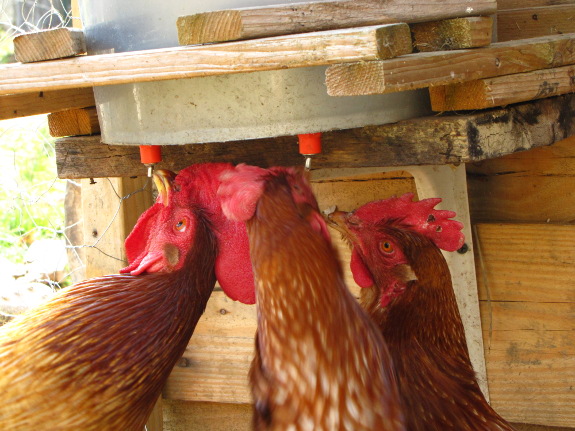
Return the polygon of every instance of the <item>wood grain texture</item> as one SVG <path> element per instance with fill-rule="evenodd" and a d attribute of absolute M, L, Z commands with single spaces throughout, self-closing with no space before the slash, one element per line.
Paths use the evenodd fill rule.
<path fill-rule="evenodd" d="M 426 117 L 385 125 L 329 132 L 323 133 L 323 152 L 314 158 L 314 168 L 329 168 L 450 164 L 478 161 L 540 146 L 549 145 L 575 133 L 575 95 L 567 95 L 499 109 L 464 115 L 450 115 Z M 192 163 L 215 161 L 237 163 L 244 162 L 262 166 L 303 164 L 303 160 L 297 151 L 295 136 L 221 143 L 163 146 L 163 160 L 157 167 L 178 171 Z M 56 141 L 56 161 L 59 178 L 73 178 L 145 175 L 145 169 L 140 162 L 138 148 L 134 146 L 105 145 L 100 142 L 99 136 L 63 138 Z"/>
<path fill-rule="evenodd" d="M 573 187 L 575 179 L 575 138 L 571 137 L 550 146 L 512 154 L 499 158 L 467 165 L 470 210 L 473 222 L 520 222 L 543 223 L 548 221 L 552 223 L 575 223 L 575 191 Z"/>
<path fill-rule="evenodd" d="M 575 66 L 566 66 L 559 68 L 547 69 L 524 73 L 496 77 L 456 84 L 429 88 L 432 110 L 439 112 L 483 109 L 565 94 L 575 91 Z"/>
<path fill-rule="evenodd" d="M 555 5 L 568 4 L 575 4 L 575 0 L 498 0 L 497 4 L 498 8 L 498 11 L 512 9 L 517 9 L 535 7 L 551 6 Z"/>
<path fill-rule="evenodd" d="M 248 404 L 216 403 L 200 402 L 190 402 L 171 400 L 165 400 L 164 405 L 165 414 L 164 425 L 165 431 L 249 431 L 253 429 L 252 424 L 252 406 Z"/>
<path fill-rule="evenodd" d="M 46 30 L 19 35 L 14 38 L 14 52 L 16 61 L 23 63 L 29 63 L 47 60 L 59 59 L 78 55 L 86 52 L 86 46 L 84 34 L 81 29 L 76 29 L 64 27 L 61 28 Z"/>
<path fill-rule="evenodd" d="M 0 120 L 56 112 L 69 109 L 82 108 L 96 105 L 93 90 L 90 86 L 86 88 L 76 88 L 63 90 L 45 91 L 12 95 L 0 96 Z"/>
<path fill-rule="evenodd" d="M 473 48 L 486 46 L 490 44 L 492 40 L 493 19 L 490 17 L 470 17 L 468 18 L 457 18 L 446 20 L 413 24 L 410 25 L 415 50 L 419 52 L 426 52 L 448 50 Z"/>
<path fill-rule="evenodd" d="M 333 96 L 346 96 L 388 93 L 412 89 L 451 84 L 485 78 L 557 67 L 575 64 L 575 34 L 569 34 L 522 40 L 494 43 L 487 47 L 474 49 L 442 52 L 418 53 L 384 61 L 369 61 L 361 63 L 331 65 L 326 72 L 326 82 L 329 94 Z"/>
<path fill-rule="evenodd" d="M 95 107 L 84 108 L 62 111 L 48 115 L 49 134 L 53 137 L 74 136 L 100 134 L 100 128 L 97 111 Z"/>
<path fill-rule="evenodd" d="M 503 11 L 499 11 L 497 15 L 497 34 L 499 42 L 511 40 L 531 38 L 549 35 L 554 35 L 575 32 L 575 4 L 565 4 L 563 5 L 558 5 L 511 10 Z"/>
<path fill-rule="evenodd" d="M 0 95 L 39 91 L 185 78 L 280 69 L 317 66 L 343 62 L 376 60 L 390 50 L 385 50 L 386 39 L 384 35 L 388 26 L 374 26 L 355 29 L 347 29 L 227 43 L 187 47 L 180 47 L 78 57 L 58 61 L 29 64 L 11 64 L 0 66 Z"/>
<path fill-rule="evenodd" d="M 573 388 L 575 376 L 575 288 L 572 281 L 575 276 L 575 252 L 572 246 L 575 236 L 575 226 L 535 224 L 478 224 L 476 228 L 475 248 L 482 321 L 490 394 L 493 407 L 506 418 L 515 422 L 561 426 L 569 426 L 575 423 L 575 392 Z"/>
<path fill-rule="evenodd" d="M 434 0 L 405 2 L 400 0 L 347 0 L 289 4 L 282 5 L 224 10 L 179 17 L 177 22 L 179 43 L 185 45 L 267 37 L 290 34 L 402 22 L 412 23 L 473 15 L 488 15 L 496 12 L 496 1 L 486 0 L 459 2 L 451 0 Z"/>

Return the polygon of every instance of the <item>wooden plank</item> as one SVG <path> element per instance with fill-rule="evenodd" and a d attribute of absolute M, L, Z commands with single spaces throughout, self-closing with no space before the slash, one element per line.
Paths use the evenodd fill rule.
<path fill-rule="evenodd" d="M 498 0 L 497 4 L 498 8 L 498 11 L 512 9 L 517 9 L 535 7 L 551 6 L 555 5 L 568 4 L 575 4 L 575 0 Z"/>
<path fill-rule="evenodd" d="M 553 145 L 524 152 L 515 153 L 499 158 L 467 165 L 469 196 L 469 201 L 472 219 L 477 222 L 490 222 L 573 223 L 575 219 L 575 193 L 572 188 L 575 177 L 575 138 L 571 137 Z"/>
<path fill-rule="evenodd" d="M 0 95 L 55 89 L 72 88 L 197 77 L 204 76 L 292 68 L 317 66 L 350 61 L 366 61 L 384 58 L 391 52 L 398 54 L 394 49 L 389 49 L 387 36 L 391 28 L 399 26 L 410 32 L 407 24 L 392 24 L 385 26 L 377 26 L 321 32 L 201 46 L 180 47 L 78 57 L 54 62 L 43 62 L 32 64 L 11 64 L 0 66 Z"/>
<path fill-rule="evenodd" d="M 86 52 L 86 46 L 84 34 L 81 29 L 62 27 L 63 28 L 52 29 L 23 34 L 13 38 L 15 59 L 22 63 L 27 63 L 64 58 L 79 55 Z"/>
<path fill-rule="evenodd" d="M 517 39 L 522 39 L 575 32 L 575 4 L 566 4 L 564 5 L 558 5 L 520 9 L 515 10 L 499 11 L 497 15 L 497 35 L 499 41 L 505 41 Z"/>
<path fill-rule="evenodd" d="M 464 115 L 434 116 L 403 121 L 392 124 L 323 133 L 323 152 L 314 158 L 314 168 L 326 168 L 417 165 L 422 164 L 454 164 L 478 161 L 540 146 L 549 145 L 575 133 L 575 95 L 566 95 L 513 106 L 507 108 Z M 178 171 L 192 163 L 219 161 L 236 163 L 245 162 L 261 166 L 302 164 L 303 160 L 295 149 L 296 137 L 273 138 L 209 144 L 194 144 L 179 146 L 163 146 L 163 160 L 158 167 Z M 138 148 L 134 146 L 101 145 L 99 136 L 63 138 L 56 141 L 56 164 L 60 178 L 73 178 L 144 175 L 145 170 L 139 160 Z"/>
<path fill-rule="evenodd" d="M 95 107 L 86 108 L 62 111 L 48 115 L 48 121 L 50 136 L 55 137 L 87 135 L 100 134 L 100 127 L 98 119 L 97 111 Z"/>
<path fill-rule="evenodd" d="M 69 109 L 82 108 L 95 105 L 93 90 L 90 86 L 86 88 L 75 88 L 62 90 L 44 91 L 11 95 L 0 96 L 0 120 L 56 112 Z"/>
<path fill-rule="evenodd" d="M 426 52 L 448 50 L 473 48 L 486 46 L 490 44 L 492 40 L 492 35 L 493 21 L 491 17 L 471 17 L 467 18 L 456 18 L 447 20 L 421 23 L 410 25 L 415 50 L 419 52 Z"/>
<path fill-rule="evenodd" d="M 575 276 L 575 255 L 572 244 L 575 239 L 575 226 L 531 224 L 478 224 L 476 228 L 475 244 L 482 322 L 491 400 L 493 407 L 507 419 L 515 422 L 561 426 L 569 426 L 575 423 L 575 393 L 572 386 L 575 379 L 575 290 L 572 281 Z"/>
<path fill-rule="evenodd" d="M 359 63 L 331 65 L 326 72 L 326 82 L 329 94 L 333 96 L 346 96 L 389 93 L 439 85 L 444 85 L 479 79 L 575 64 L 575 33 L 522 40 L 494 43 L 487 47 L 474 49 L 443 52 L 420 53 L 383 61 L 371 61 Z"/>
<path fill-rule="evenodd" d="M 164 401 L 165 419 L 165 430 L 170 431 L 249 431 L 253 429 L 252 424 L 252 406 L 248 404 L 214 403 L 200 402 L 190 402 L 171 400 Z"/>
<path fill-rule="evenodd" d="M 308 3 L 301 3 L 214 11 L 179 17 L 177 21 L 179 44 L 185 45 L 267 37 L 298 33 L 402 22 L 419 22 L 474 15 L 486 15 L 495 13 L 497 6 L 495 0 L 486 0 L 459 2 L 452 0 L 440 0 L 412 1 L 408 4 L 400 0 L 349 0 L 347 1 L 328 1 Z"/>
<path fill-rule="evenodd" d="M 559 68 L 547 69 L 524 73 L 489 78 L 444 86 L 429 87 L 432 110 L 440 112 L 483 109 L 565 94 L 575 91 L 575 66 L 565 66 Z"/>

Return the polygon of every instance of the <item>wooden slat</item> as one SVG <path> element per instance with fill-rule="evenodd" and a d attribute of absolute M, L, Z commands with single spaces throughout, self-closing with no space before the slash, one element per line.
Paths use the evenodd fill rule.
<path fill-rule="evenodd" d="M 96 107 L 86 108 L 62 111 L 48 115 L 48 122 L 50 135 L 55 137 L 87 135 L 100 134 L 100 129 Z"/>
<path fill-rule="evenodd" d="M 572 245 L 575 240 L 575 226 L 532 224 L 478 224 L 476 229 L 475 247 L 483 332 L 492 407 L 510 421 L 568 427 L 575 422 L 575 393 L 572 388 L 575 376 L 575 289 L 572 281 L 575 276 L 575 252 Z"/>
<path fill-rule="evenodd" d="M 413 24 L 410 25 L 415 51 L 424 52 L 472 48 L 487 46 L 492 42 L 492 35 L 493 21 L 491 17 L 470 17 L 468 18 L 457 18 L 446 20 Z"/>
<path fill-rule="evenodd" d="M 326 82 L 329 94 L 333 96 L 346 96 L 387 93 L 474 80 L 479 79 L 575 64 L 575 33 L 531 39 L 496 43 L 484 48 L 444 52 L 419 53 L 385 61 L 371 61 L 360 63 L 331 65 L 326 72 Z"/>
<path fill-rule="evenodd" d="M 0 96 L 0 120 L 56 112 L 68 109 L 82 108 L 96 105 L 95 104 L 93 89 L 90 87 L 86 88 L 75 88 L 63 90 L 44 91 L 12 95 Z"/>
<path fill-rule="evenodd" d="M 571 137 L 551 146 L 535 149 L 531 151 L 516 153 L 499 158 L 467 165 L 469 196 L 469 201 L 472 219 L 478 222 L 494 222 L 571 223 L 575 222 L 575 193 L 571 192 L 575 176 L 575 138 Z"/>
<path fill-rule="evenodd" d="M 516 10 L 500 11 L 497 15 L 497 35 L 499 41 L 530 38 L 575 32 L 575 4 L 570 4 L 520 9 Z"/>
<path fill-rule="evenodd" d="M 575 117 L 569 113 L 575 111 L 575 95 L 566 95 L 500 109 L 464 115 L 436 116 L 403 121 L 386 125 L 323 133 L 323 152 L 314 158 L 314 168 L 393 166 L 421 164 L 446 164 L 478 161 L 544 145 L 549 145 L 575 133 Z M 193 163 L 213 161 L 222 161 L 235 163 L 244 162 L 261 166 L 280 165 L 297 165 L 302 163 L 302 157 L 298 154 L 295 137 L 274 138 L 210 144 L 194 144 L 179 146 L 163 146 L 163 161 L 157 166 L 177 171 Z M 56 141 L 56 160 L 59 178 L 72 178 L 143 175 L 146 171 L 140 162 L 138 148 L 134 146 L 101 145 L 99 136 L 63 138 Z"/>
<path fill-rule="evenodd" d="M 495 0 L 485 0 L 461 2 L 450 0 L 405 1 L 399 0 L 349 0 L 288 4 L 271 6 L 224 10 L 179 17 L 177 22 L 179 43 L 183 45 L 258 38 L 308 32 L 402 22 L 419 22 L 474 15 L 487 15 L 495 13 L 497 7 Z"/>
<path fill-rule="evenodd" d="M 444 86 L 430 87 L 430 93 L 432 110 L 440 112 L 446 111 L 472 110 L 489 108 L 569 93 L 575 91 L 575 66 L 566 66 L 561 68 L 547 69 L 525 73 L 509 75 Z"/>
<path fill-rule="evenodd" d="M 23 63 L 28 63 L 69 57 L 78 55 L 86 52 L 86 46 L 84 34 L 81 29 L 77 29 L 62 27 L 62 28 L 46 30 L 30 33 L 20 35 L 14 38 L 14 52 L 16 60 Z"/>
<path fill-rule="evenodd" d="M 164 405 L 166 431 L 249 431 L 253 429 L 252 424 L 252 406 L 247 404 L 216 403 L 200 402 L 190 402 L 171 400 L 165 400 Z"/>
<path fill-rule="evenodd" d="M 535 7 L 550 6 L 564 4 L 575 4 L 575 0 L 497 0 L 498 11 L 505 10 Z"/>
<path fill-rule="evenodd" d="M 78 57 L 59 61 L 30 64 L 10 64 L 0 67 L 0 94 L 20 93 L 53 89 L 71 88 L 197 77 L 202 76 L 326 65 L 341 62 L 374 60 L 384 58 L 391 52 L 399 56 L 395 48 L 390 49 L 387 36 L 391 32 L 395 38 L 397 25 L 409 33 L 407 24 L 391 24 L 384 26 L 378 26 L 311 33 L 273 38 L 189 47 L 180 47 Z"/>

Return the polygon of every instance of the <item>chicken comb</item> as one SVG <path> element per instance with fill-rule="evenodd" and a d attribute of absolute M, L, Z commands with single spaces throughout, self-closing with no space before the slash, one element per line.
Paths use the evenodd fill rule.
<path fill-rule="evenodd" d="M 453 211 L 433 209 L 443 200 L 439 198 L 431 198 L 413 202 L 414 193 L 408 193 L 398 197 L 393 197 L 388 199 L 375 201 L 366 204 L 354 211 L 354 215 L 362 220 L 375 223 L 385 220 L 395 220 L 432 240 L 440 249 L 447 251 L 455 251 L 462 247 L 465 239 L 461 231 L 463 224 L 455 220 L 450 220 L 457 215 Z"/>
<path fill-rule="evenodd" d="M 218 191 L 218 195 L 221 200 L 221 205 L 224 215 L 231 220 L 238 221 L 245 221 L 251 218 L 256 210 L 257 202 L 264 190 L 264 184 L 263 179 L 268 170 L 259 167 L 243 164 L 238 164 L 234 170 L 223 173 L 220 177 L 221 184 Z"/>

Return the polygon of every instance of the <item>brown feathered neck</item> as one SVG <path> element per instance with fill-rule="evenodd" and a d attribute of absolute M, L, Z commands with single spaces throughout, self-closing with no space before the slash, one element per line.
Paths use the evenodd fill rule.
<path fill-rule="evenodd" d="M 512 430 L 511 426 L 496 413 L 485 400 L 477 383 L 468 352 L 463 326 L 453 290 L 449 269 L 441 252 L 433 242 L 418 233 L 407 230 L 388 228 L 387 232 L 402 245 L 402 249 L 417 280 L 408 282 L 406 290 L 382 310 L 379 299 L 382 286 L 362 289 L 361 296 L 362 305 L 379 325 L 392 354 L 398 377 L 401 395 L 407 413 L 407 430 L 412 431 L 439 431 Z M 384 278 L 376 270 L 372 270 L 376 280 L 381 282 Z"/>
<path fill-rule="evenodd" d="M 260 417 L 255 423 L 263 429 L 289 429 L 340 430 L 344 429 L 394 431 L 403 429 L 396 384 L 392 374 L 389 355 L 378 329 L 360 308 L 345 286 L 342 269 L 334 249 L 321 234 L 312 228 L 306 219 L 311 207 L 295 203 L 285 178 L 269 178 L 257 206 L 255 216 L 247 222 L 250 250 L 256 283 L 258 314 L 258 335 L 256 357 L 250 373 L 255 405 Z"/>
<path fill-rule="evenodd" d="M 115 429 L 138 430 L 142 429 L 173 367 L 184 351 L 215 284 L 214 265 L 216 254 L 215 241 L 207 223 L 199 219 L 196 237 L 182 270 L 171 273 L 157 273 L 138 276 L 114 275 L 91 279 L 63 290 L 47 303 L 5 326 L 0 333 L 0 361 L 3 374 L 0 384 L 3 400 L 0 406 L 0 429 L 21 430 L 29 429 L 88 430 Z"/>

